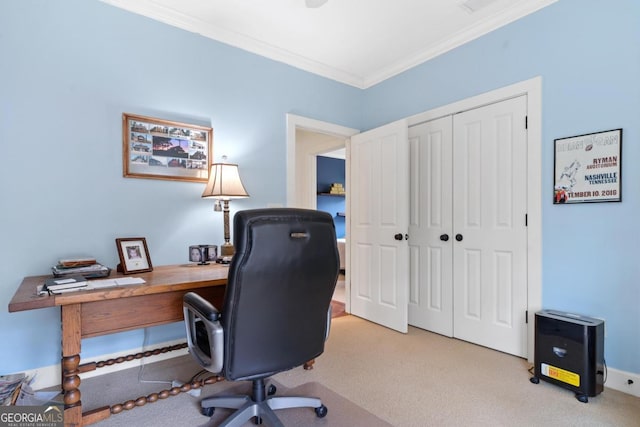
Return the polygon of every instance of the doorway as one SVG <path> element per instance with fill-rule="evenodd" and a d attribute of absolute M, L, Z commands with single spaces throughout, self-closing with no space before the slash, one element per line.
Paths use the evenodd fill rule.
<path fill-rule="evenodd" d="M 352 135 L 359 134 L 358 130 L 287 113 L 287 206 L 311 209 L 317 209 L 318 178 L 317 161 L 318 156 L 331 156 L 345 159 L 345 177 L 348 181 L 348 150 L 347 143 Z M 340 264 L 345 267 L 339 278 L 339 282 L 334 295 L 339 302 L 344 305 L 344 309 L 348 314 L 350 310 L 350 292 L 348 267 L 348 241 L 345 240 L 344 257 Z M 348 203 L 345 203 L 344 215 L 348 217 Z M 348 234 L 349 224 L 345 221 L 345 234 Z"/>

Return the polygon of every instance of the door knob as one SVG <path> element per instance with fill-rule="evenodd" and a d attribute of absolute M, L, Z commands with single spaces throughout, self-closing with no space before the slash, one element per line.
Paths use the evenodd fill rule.
<path fill-rule="evenodd" d="M 440 236 L 440 240 L 445 242 L 449 240 L 449 238 L 448 234 L 443 234 L 441 235 Z"/>
<path fill-rule="evenodd" d="M 457 234 L 455 237 L 455 239 L 459 242 L 463 240 L 463 236 L 461 234 Z"/>
<path fill-rule="evenodd" d="M 402 239 L 403 241 L 403 235 L 400 233 L 398 233 L 394 235 L 395 240 L 401 241 Z"/>

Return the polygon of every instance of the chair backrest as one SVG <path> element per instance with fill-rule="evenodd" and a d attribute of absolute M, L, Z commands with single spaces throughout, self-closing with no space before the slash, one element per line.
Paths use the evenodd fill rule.
<path fill-rule="evenodd" d="M 234 244 L 236 252 L 230 266 L 221 322 L 224 329 L 225 352 L 223 374 L 229 380 L 247 380 L 261 378 L 299 366 L 322 354 L 328 326 L 327 317 L 339 271 L 339 262 L 334 224 L 331 216 L 325 212 L 288 208 L 241 210 L 234 217 Z"/>

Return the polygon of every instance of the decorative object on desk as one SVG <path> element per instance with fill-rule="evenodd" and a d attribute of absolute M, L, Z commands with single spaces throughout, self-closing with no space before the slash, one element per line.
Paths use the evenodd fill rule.
<path fill-rule="evenodd" d="M 209 165 L 213 157 L 212 153 L 213 145 L 213 128 L 123 113 L 122 119 L 123 133 L 123 176 L 131 178 L 144 178 L 198 182 L 207 182 L 209 175 Z"/>
<path fill-rule="evenodd" d="M 238 165 L 226 163 L 227 156 L 222 156 L 222 163 L 212 163 L 209 180 L 205 189 L 201 196 L 204 198 L 213 198 L 217 199 L 213 210 L 219 211 L 220 201 L 223 201 L 224 227 L 224 243 L 220 249 L 220 257 L 227 257 L 233 256 L 234 249 L 230 239 L 229 212 L 229 199 L 244 198 L 249 197 L 241 181 L 238 170 Z"/>
<path fill-rule="evenodd" d="M 138 237 L 136 238 L 116 238 L 116 244 L 118 251 L 120 262 L 117 269 L 124 274 L 138 273 L 143 272 L 152 271 L 153 269 L 149 253 L 147 246 L 146 239 L 142 237 Z"/>
<path fill-rule="evenodd" d="M 214 262 L 218 259 L 218 247 L 215 245 L 207 245 L 206 248 L 206 252 L 207 258 L 206 256 L 207 261 Z"/>
<path fill-rule="evenodd" d="M 213 245 L 193 245 L 189 247 L 189 259 L 191 262 L 195 262 L 199 265 L 208 265 L 210 260 L 214 262 L 217 260 L 217 246 Z"/>
<path fill-rule="evenodd" d="M 606 131 L 593 133 L 558 139 L 554 141 L 555 148 L 554 165 L 554 204 L 566 204 L 586 202 L 621 202 L 621 160 L 622 128 Z"/>
<path fill-rule="evenodd" d="M 69 260 L 71 259 L 61 259 L 57 265 L 52 267 L 52 272 L 53 276 L 59 278 L 80 275 L 87 279 L 102 278 L 110 276 L 111 269 L 97 262 L 92 258 L 85 258 L 84 261 L 77 259 Z"/>

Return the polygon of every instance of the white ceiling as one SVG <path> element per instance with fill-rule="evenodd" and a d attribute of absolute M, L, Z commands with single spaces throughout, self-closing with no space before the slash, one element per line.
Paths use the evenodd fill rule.
<path fill-rule="evenodd" d="M 558 0 L 329 0 L 319 8 L 307 8 L 304 0 L 101 0 L 104 2 L 228 44 L 355 87 L 366 88 L 551 4 Z"/>

